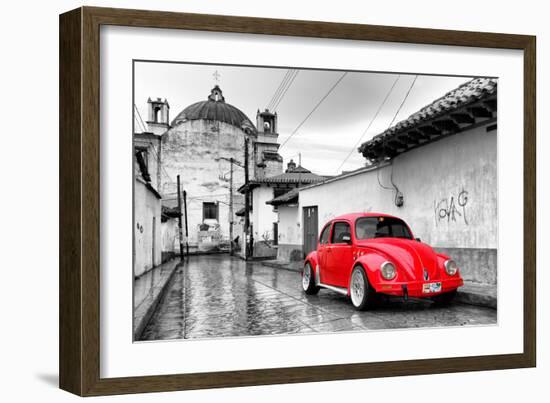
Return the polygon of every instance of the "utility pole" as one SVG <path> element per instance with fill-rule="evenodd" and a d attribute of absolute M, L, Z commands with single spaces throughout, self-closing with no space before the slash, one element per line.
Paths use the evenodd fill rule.
<path fill-rule="evenodd" d="M 224 160 L 230 162 L 229 196 L 229 226 L 230 250 L 230 255 L 234 255 L 235 250 L 233 240 L 234 234 L 233 230 L 234 220 L 234 204 L 233 200 L 234 190 L 234 185 L 233 181 L 234 177 L 234 165 L 244 168 L 243 164 L 238 160 L 232 157 L 229 158 L 225 157 L 220 157 L 216 160 Z M 225 177 L 223 174 L 219 179 L 226 181 Z"/>
<path fill-rule="evenodd" d="M 183 249 L 183 241 L 182 220 L 182 209 L 181 196 L 180 179 L 180 175 L 177 175 L 177 194 L 178 204 L 179 218 L 178 222 L 179 232 L 179 242 L 180 256 L 182 260 L 184 258 Z M 187 224 L 187 218 L 186 220 L 186 226 Z"/>
<path fill-rule="evenodd" d="M 249 153 L 248 149 L 249 139 L 245 138 L 244 162 L 245 178 L 245 239 L 243 240 L 245 243 L 245 260 L 249 259 L 250 251 L 249 244 L 247 241 L 246 236 L 251 237 L 251 234 L 249 234 L 250 228 L 250 220 L 249 213 L 250 215 L 249 202 Z"/>
<path fill-rule="evenodd" d="M 234 255 L 233 234 L 234 215 L 233 198 L 233 165 L 235 161 L 232 156 L 230 159 L 230 183 L 229 206 L 229 222 L 230 252 L 231 257 Z"/>
<path fill-rule="evenodd" d="M 189 252 L 188 233 L 188 221 L 187 202 L 187 194 L 185 190 L 183 192 L 184 204 L 185 224 L 185 231 L 186 243 L 185 241 L 186 247 L 186 256 L 189 257 Z"/>
<path fill-rule="evenodd" d="M 299 187 L 301 186 L 301 153 L 298 153 L 299 161 L 298 165 L 299 169 L 298 188 Z"/>

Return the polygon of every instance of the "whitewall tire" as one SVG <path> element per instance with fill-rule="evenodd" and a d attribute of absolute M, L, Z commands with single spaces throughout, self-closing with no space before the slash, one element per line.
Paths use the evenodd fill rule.
<path fill-rule="evenodd" d="M 313 295 L 319 293 L 319 288 L 316 284 L 315 277 L 315 273 L 313 269 L 309 263 L 305 263 L 302 274 L 302 288 L 305 293 L 309 295 Z"/>

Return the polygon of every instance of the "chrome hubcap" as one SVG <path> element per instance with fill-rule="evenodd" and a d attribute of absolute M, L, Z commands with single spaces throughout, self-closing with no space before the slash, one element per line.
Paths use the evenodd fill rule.
<path fill-rule="evenodd" d="M 365 285 L 362 277 L 360 271 L 355 271 L 352 276 L 351 288 L 350 293 L 352 301 L 355 306 L 359 306 L 363 299 L 365 292 Z"/>
<path fill-rule="evenodd" d="M 302 284 L 304 291 L 308 289 L 311 277 L 311 269 L 309 265 L 306 265 L 304 268 L 302 279 Z"/>

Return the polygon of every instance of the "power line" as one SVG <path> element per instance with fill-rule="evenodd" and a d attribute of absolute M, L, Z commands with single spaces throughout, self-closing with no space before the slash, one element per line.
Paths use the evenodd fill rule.
<path fill-rule="evenodd" d="M 270 107 L 267 109 L 274 109 L 275 105 L 281 97 L 283 93 L 285 93 L 288 86 L 291 82 L 295 73 L 295 70 L 289 70 L 288 73 L 289 73 L 285 80 L 282 82 L 278 92 L 272 101 Z"/>
<path fill-rule="evenodd" d="M 137 113 L 137 115 L 139 118 L 139 120 L 141 123 L 142 128 L 143 132 L 147 132 L 146 127 L 139 111 L 137 107 L 134 102 L 134 108 Z"/>
<path fill-rule="evenodd" d="M 297 126 L 287 139 L 283 142 L 279 148 L 279 149 L 283 147 L 296 133 L 309 118 L 318 108 L 322 103 L 332 92 L 336 87 L 343 79 L 347 74 L 347 72 L 344 72 L 328 91 L 319 101 L 300 124 Z"/>
<path fill-rule="evenodd" d="M 415 75 L 415 77 L 412 82 L 407 91 L 402 101 L 392 119 L 386 130 L 390 129 L 395 121 L 407 99 L 419 75 Z M 393 189 L 387 187 L 382 185 L 379 176 L 381 170 L 377 170 L 377 176 L 379 185 L 383 188 L 393 190 L 395 191 L 394 202 L 397 206 L 397 200 L 400 193 L 399 189 L 393 181 L 393 170 L 394 166 L 392 162 L 390 174 L 390 182 L 393 187 Z M 385 139 L 383 145 L 385 148 Z"/>
<path fill-rule="evenodd" d="M 292 84 L 299 72 L 299 70 L 295 70 L 294 74 L 288 83 L 282 94 L 280 96 L 276 103 L 272 106 L 273 111 L 275 111 L 278 107 L 278 106 L 286 94 L 288 90 L 291 86 Z"/>
<path fill-rule="evenodd" d="M 289 79 L 292 74 L 293 70 L 292 69 L 288 69 L 285 74 L 285 75 L 276 90 L 267 106 L 267 109 L 270 109 L 271 107 L 275 102 L 275 101 L 278 97 L 286 83 Z"/>
<path fill-rule="evenodd" d="M 142 131 L 141 123 L 139 121 L 137 117 L 138 116 L 134 114 L 134 132 Z"/>
<path fill-rule="evenodd" d="M 284 75 L 282 80 L 279 84 L 271 98 L 266 107 L 268 109 L 269 109 L 280 92 L 284 84 L 288 78 L 290 74 L 291 70 L 287 70 Z"/>
<path fill-rule="evenodd" d="M 373 116 L 369 123 L 367 127 L 363 132 L 346 157 L 342 162 L 338 168 L 337 167 L 336 173 L 340 172 L 341 168 L 353 153 L 356 148 L 366 134 L 369 130 L 373 123 L 376 119 L 389 97 L 393 90 L 396 84 L 400 78 L 399 74 L 394 81 L 388 92 L 386 94 L 382 102 Z"/>
<path fill-rule="evenodd" d="M 164 172 L 164 175 L 168 178 L 169 182 L 166 183 L 174 184 L 176 183 L 166 170 L 162 164 L 163 163 L 160 163 L 156 165 L 161 168 L 161 176 Z M 151 149 L 157 161 L 161 160 L 155 150 L 154 145 L 152 142 L 148 142 L 148 144 L 152 146 Z"/>
<path fill-rule="evenodd" d="M 393 118 L 388 127 L 388 129 L 392 126 L 394 122 L 402 108 L 410 93 L 418 77 L 418 75 L 415 75 L 415 77 L 410 86 L 404 98 L 396 112 Z"/>

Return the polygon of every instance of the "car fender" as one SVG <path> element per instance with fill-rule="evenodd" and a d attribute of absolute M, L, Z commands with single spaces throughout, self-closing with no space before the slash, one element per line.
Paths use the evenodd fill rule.
<path fill-rule="evenodd" d="M 440 253 L 437 253 L 436 255 L 437 257 L 438 265 L 440 268 L 444 268 L 444 262 L 451 259 L 448 255 Z"/>
<path fill-rule="evenodd" d="M 376 251 L 366 250 L 358 251 L 358 255 L 354 263 L 354 267 L 358 265 L 362 267 L 364 271 L 371 286 L 376 287 L 380 282 L 381 278 L 380 271 L 380 267 L 382 263 L 388 260 L 386 256 L 383 255 Z M 351 282 L 351 275 L 350 280 Z"/>
<path fill-rule="evenodd" d="M 318 262 L 318 255 L 316 250 L 314 250 L 307 255 L 304 262 L 304 266 L 308 263 L 310 264 L 313 270 L 316 277 L 318 276 L 317 270 Z"/>

